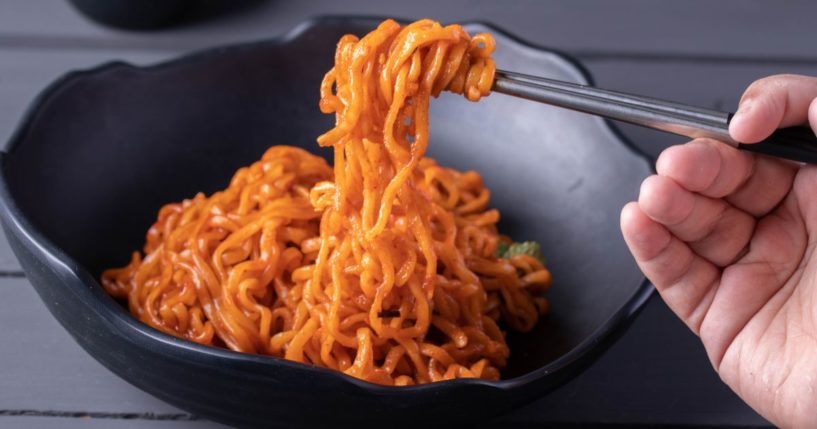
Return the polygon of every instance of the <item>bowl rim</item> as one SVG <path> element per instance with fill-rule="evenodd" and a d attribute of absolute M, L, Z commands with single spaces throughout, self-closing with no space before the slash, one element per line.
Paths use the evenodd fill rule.
<path fill-rule="evenodd" d="M 0 151 L 0 218 L 7 229 L 20 238 L 24 246 L 32 247 L 59 269 L 58 274 L 70 282 L 96 286 L 84 288 L 73 287 L 68 290 L 82 300 L 91 299 L 95 301 L 92 309 L 121 333 L 136 342 L 153 341 L 181 353 L 202 355 L 210 359 L 224 359 L 237 363 L 287 368 L 299 371 L 310 371 L 343 381 L 354 387 L 376 394 L 420 394 L 441 389 L 469 386 L 508 390 L 536 384 L 536 381 L 556 373 L 571 373 L 554 384 L 555 388 L 586 369 L 623 334 L 654 292 L 654 288 L 644 276 L 629 299 L 585 339 L 563 355 L 545 365 L 516 377 L 494 381 L 479 379 L 460 379 L 400 387 L 380 385 L 352 377 L 338 371 L 264 355 L 249 354 L 216 347 L 202 345 L 164 333 L 137 320 L 102 289 L 98 280 L 35 227 L 17 204 L 9 187 L 5 169 L 9 156 L 28 134 L 45 105 L 63 90 L 82 78 L 123 68 L 147 72 L 160 71 L 164 68 L 224 54 L 239 49 L 250 49 L 261 46 L 279 46 L 293 43 L 312 29 L 327 25 L 349 24 L 373 27 L 387 17 L 371 15 L 322 15 L 307 19 L 280 36 L 259 40 L 200 49 L 174 56 L 146 66 L 137 66 L 121 60 L 108 61 L 96 66 L 67 72 L 50 83 L 36 95 L 27 107 L 5 146 Z M 475 31 L 487 31 L 539 56 L 548 56 L 574 69 L 578 79 L 589 85 L 593 84 L 592 74 L 578 61 L 562 51 L 528 42 L 493 24 L 479 20 L 466 20 L 461 23 L 471 34 Z M 647 170 L 654 173 L 654 159 L 640 150 L 610 120 L 598 119 L 629 151 L 647 164 Z M 392 18 L 403 24 L 411 20 Z"/>

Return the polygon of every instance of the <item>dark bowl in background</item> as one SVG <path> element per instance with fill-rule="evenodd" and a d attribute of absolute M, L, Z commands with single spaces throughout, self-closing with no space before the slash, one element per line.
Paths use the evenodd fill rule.
<path fill-rule="evenodd" d="M 390 425 L 473 421 L 494 416 L 542 396 L 577 374 L 605 350 L 633 318 L 651 292 L 624 245 L 617 226 L 621 205 L 635 197 L 640 180 L 651 172 L 649 162 L 604 120 L 496 94 L 475 104 L 449 94 L 432 103 L 430 154 L 444 165 L 481 172 L 502 215 L 501 230 L 519 240 L 539 240 L 556 281 L 549 294 L 553 310 L 530 334 L 509 334 L 512 356 L 501 381 L 462 380 L 399 388 L 377 386 L 331 371 L 277 359 L 206 347 L 165 335 L 139 322 L 104 292 L 97 280 L 102 269 L 127 263 L 131 251 L 140 248 L 161 204 L 224 188 L 235 170 L 259 158 L 269 145 L 286 144 L 303 147 L 329 158 L 330 152 L 318 149 L 314 138 L 333 124 L 333 118 L 317 111 L 318 87 L 323 73 L 331 67 L 336 40 L 345 33 L 363 34 L 375 26 L 379 20 L 360 18 L 322 18 L 306 23 L 281 39 L 213 49 L 151 67 L 114 63 L 67 75 L 50 86 L 35 102 L 0 159 L 0 217 L 11 244 L 30 280 L 52 314 L 88 353 L 123 379 L 171 404 L 213 420 L 243 426 L 375 423 Z M 497 61 L 503 69 L 586 83 L 590 77 L 577 63 L 560 54 L 526 44 L 497 29 L 481 24 L 468 24 L 469 32 L 490 31 L 498 38 Z"/>
<path fill-rule="evenodd" d="M 110 26 L 134 30 L 151 29 L 171 25 L 201 0 L 68 0 L 72 5 L 86 16 L 99 23 Z"/>

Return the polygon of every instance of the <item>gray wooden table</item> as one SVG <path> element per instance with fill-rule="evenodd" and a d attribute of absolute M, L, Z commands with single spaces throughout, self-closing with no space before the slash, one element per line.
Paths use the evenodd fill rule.
<path fill-rule="evenodd" d="M 678 1 L 626 0 L 516 1 L 510 2 L 415 0 L 403 3 L 371 0 L 327 1 L 245 1 L 217 15 L 218 1 L 208 1 L 183 26 L 151 33 L 128 33 L 101 27 L 87 21 L 62 0 L 0 0 L 0 141 L 6 141 L 29 102 L 42 87 L 66 71 L 116 59 L 147 65 L 188 51 L 221 44 L 275 37 L 308 17 L 321 14 L 357 14 L 411 18 L 430 17 L 443 21 L 485 20 L 512 31 L 525 40 L 572 54 L 584 63 L 600 86 L 642 93 L 720 109 L 733 109 L 743 88 L 757 77 L 784 72 L 817 75 L 816 27 L 817 5 L 809 1 Z M 549 396 L 486 425 L 532 427 L 554 424 L 604 423 L 627 426 L 639 424 L 742 426 L 768 425 L 723 385 L 709 365 L 699 341 L 654 297 L 627 333 L 590 369 Z M 179 428 L 221 427 L 159 401 L 120 380 L 83 352 L 50 316 L 27 281 L 4 238 L 0 237 L 0 412 L 0 427 Z M 652 156 L 681 139 L 632 127 L 621 128 L 643 150 Z"/>

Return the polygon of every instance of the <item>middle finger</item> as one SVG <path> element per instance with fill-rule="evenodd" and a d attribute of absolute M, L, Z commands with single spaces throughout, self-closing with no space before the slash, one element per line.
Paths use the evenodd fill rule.
<path fill-rule="evenodd" d="M 695 253 L 718 266 L 724 266 L 735 260 L 743 251 L 750 239 L 755 225 L 755 218 L 721 199 L 710 198 L 687 190 L 670 178 L 658 175 L 646 178 L 642 185 L 638 203 L 643 212 L 653 220 L 664 225 L 677 238 L 687 243 Z"/>

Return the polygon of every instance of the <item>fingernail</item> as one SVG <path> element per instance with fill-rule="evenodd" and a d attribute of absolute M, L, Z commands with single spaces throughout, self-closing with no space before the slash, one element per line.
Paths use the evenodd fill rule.
<path fill-rule="evenodd" d="M 753 103 L 751 99 L 740 103 L 739 107 L 735 114 L 735 116 L 741 116 L 745 115 L 751 110 Z"/>
<path fill-rule="evenodd" d="M 733 138 L 735 138 L 735 131 L 741 128 L 746 128 L 742 124 L 743 120 L 744 122 L 743 116 L 747 115 L 753 106 L 753 101 L 750 99 L 744 101 L 740 103 L 737 110 L 729 122 L 729 131 Z"/>

